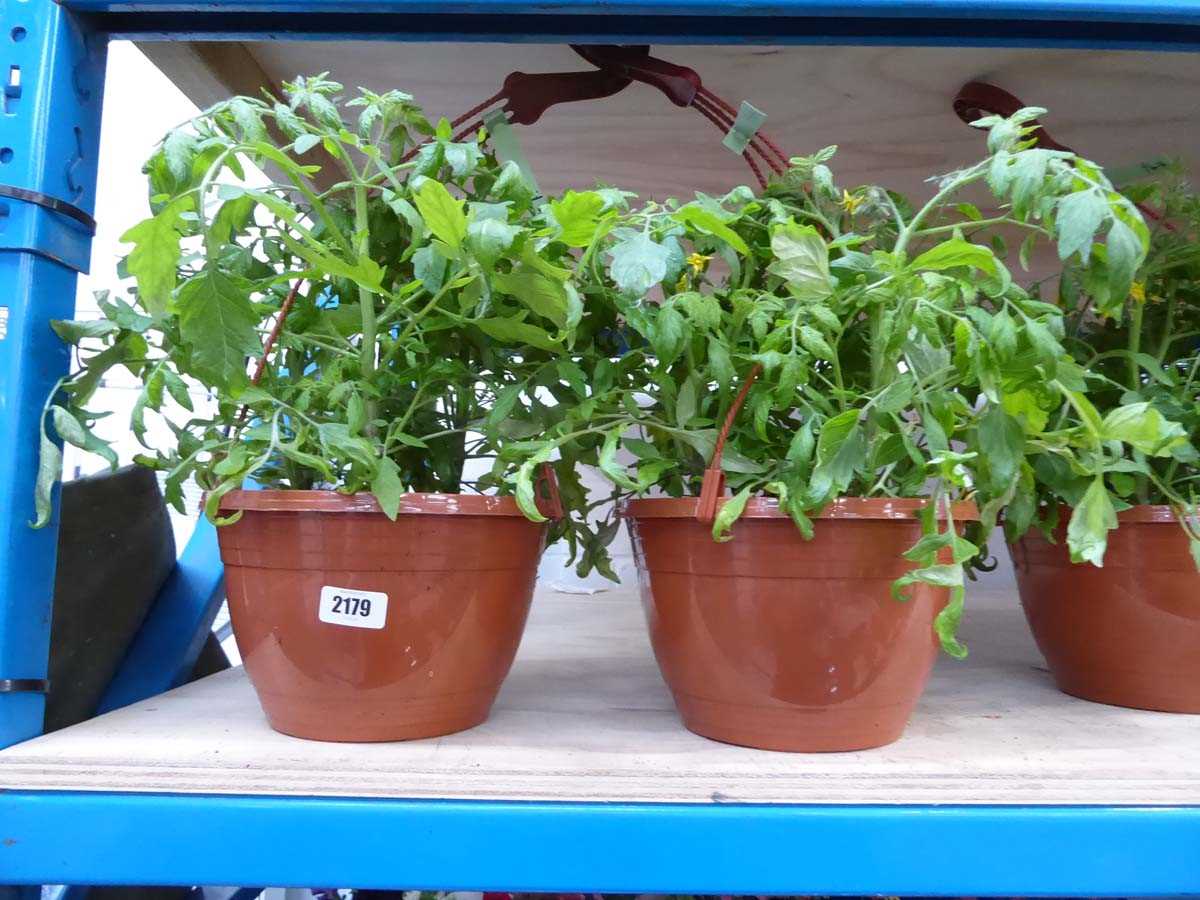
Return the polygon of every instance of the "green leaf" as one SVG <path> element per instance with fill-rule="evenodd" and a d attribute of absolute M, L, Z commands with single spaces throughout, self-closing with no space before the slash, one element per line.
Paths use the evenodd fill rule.
<path fill-rule="evenodd" d="M 468 245 L 475 256 L 488 265 L 493 264 L 513 243 L 522 230 L 520 226 L 510 224 L 506 221 L 491 217 L 471 220 L 468 225 L 467 236 Z"/>
<path fill-rule="evenodd" d="M 384 513 L 388 518 L 394 521 L 397 517 L 401 500 L 404 492 L 404 488 L 397 464 L 389 457 L 380 458 L 377 471 L 371 482 L 371 490 Z"/>
<path fill-rule="evenodd" d="M 544 446 L 539 449 L 521 465 L 513 479 L 515 485 L 514 498 L 527 518 L 535 522 L 546 522 L 547 519 L 538 508 L 534 482 L 535 474 L 542 463 L 548 462 L 552 450 L 551 446 Z"/>
<path fill-rule="evenodd" d="M 474 324 L 487 335 L 503 342 L 519 346 L 526 345 L 549 351 L 559 351 L 563 348 L 544 330 L 533 325 L 509 319 L 493 318 L 473 319 Z"/>
<path fill-rule="evenodd" d="M 349 396 L 346 407 L 347 423 L 350 434 L 357 435 L 361 433 L 367 424 L 367 416 L 366 405 L 359 393 L 352 391 Z"/>
<path fill-rule="evenodd" d="M 1148 402 L 1140 402 L 1119 407 L 1106 414 L 1101 427 L 1103 439 L 1122 441 L 1149 455 L 1163 457 L 1171 455 L 1173 447 L 1188 442 L 1187 432 L 1180 424 L 1168 420 Z"/>
<path fill-rule="evenodd" d="M 447 268 L 447 260 L 432 244 L 416 250 L 412 255 L 413 269 L 414 276 L 430 294 L 436 294 L 444 285 Z"/>
<path fill-rule="evenodd" d="M 177 128 L 168 133 L 164 138 L 162 148 L 168 168 L 173 176 L 180 181 L 186 180 L 190 174 L 193 160 L 195 156 L 197 141 L 196 137 L 181 128 Z"/>
<path fill-rule="evenodd" d="M 512 296 L 537 314 L 551 321 L 560 328 L 566 324 L 568 305 L 567 293 L 562 282 L 526 267 L 522 266 L 513 272 L 505 274 L 496 274 L 492 276 L 492 282 L 498 291 Z"/>
<path fill-rule="evenodd" d="M 51 419 L 58 435 L 65 441 L 88 452 L 96 454 L 104 458 L 115 471 L 118 465 L 118 456 L 107 443 L 96 436 L 68 411 L 60 406 L 50 406 Z"/>
<path fill-rule="evenodd" d="M 676 424 L 680 427 L 686 427 L 695 416 L 698 408 L 699 376 L 692 372 L 684 381 L 680 388 L 676 399 L 675 414 Z"/>
<path fill-rule="evenodd" d="M 353 435 L 346 424 L 339 422 L 324 422 L 317 426 L 319 440 L 325 452 L 334 457 L 340 457 L 374 470 L 378 462 L 375 449 L 372 443 L 364 438 Z"/>
<path fill-rule="evenodd" d="M 52 494 L 55 484 L 61 479 L 63 458 L 61 450 L 42 428 L 40 436 L 39 461 L 35 484 L 35 520 L 30 524 L 35 528 L 41 528 L 49 523 L 53 509 L 52 502 Z"/>
<path fill-rule="evenodd" d="M 652 342 L 660 364 L 668 365 L 676 359 L 683 348 L 686 330 L 686 324 L 682 315 L 672 306 L 660 307 L 659 313 L 655 320 L 652 335 Z"/>
<path fill-rule="evenodd" d="M 910 373 L 903 373 L 883 389 L 876 397 L 872 405 L 877 411 L 887 414 L 899 413 L 910 406 L 914 397 L 915 385 L 915 377 Z"/>
<path fill-rule="evenodd" d="M 192 208 L 191 196 L 183 196 L 176 199 L 164 207 L 153 217 L 145 220 L 126 231 L 120 238 L 121 242 L 135 244 L 126 261 L 127 270 L 137 279 L 139 301 L 146 310 L 156 316 L 165 312 L 176 283 L 176 275 L 181 253 L 182 214 Z"/>
<path fill-rule="evenodd" d="M 961 267 L 973 268 L 994 276 L 999 276 L 1001 267 L 993 252 L 989 247 L 971 243 L 960 238 L 954 238 L 937 245 L 919 256 L 912 262 L 911 268 L 915 270 L 933 270 L 937 271 Z"/>
<path fill-rule="evenodd" d="M 1089 562 L 1098 567 L 1102 567 L 1107 543 L 1107 533 L 1118 526 L 1116 513 L 1102 476 L 1097 474 L 1073 511 L 1068 525 L 1067 538 L 1072 562 Z"/>
<path fill-rule="evenodd" d="M 640 297 L 665 278 L 671 256 L 670 248 L 656 242 L 648 234 L 640 233 L 616 244 L 611 252 L 610 274 L 620 291 L 627 295 Z"/>
<path fill-rule="evenodd" d="M 723 342 L 715 337 L 711 337 L 708 342 L 707 349 L 709 368 L 714 378 L 720 387 L 724 388 L 731 384 L 736 374 L 727 348 Z"/>
<path fill-rule="evenodd" d="M 1088 261 L 1092 244 L 1096 233 L 1109 213 L 1109 205 L 1105 198 L 1093 188 L 1069 194 L 1057 203 L 1055 223 L 1058 241 L 1058 252 L 1060 260 L 1065 260 L 1078 251 L 1084 264 Z"/>
<path fill-rule="evenodd" d="M 833 281 L 830 274 L 827 244 L 814 227 L 788 222 L 774 227 L 771 236 L 771 249 L 776 261 L 769 266 L 769 271 L 785 280 L 796 296 L 805 299 L 821 299 L 831 295 L 833 288 Z"/>
<path fill-rule="evenodd" d="M 614 484 L 627 490 L 638 491 L 642 487 L 630 477 L 624 466 L 618 464 L 615 457 L 621 434 L 621 429 L 613 429 L 606 433 L 598 458 L 598 465 L 601 470 Z"/>
<path fill-rule="evenodd" d="M 293 144 L 293 152 L 297 155 L 302 155 L 308 152 L 321 143 L 321 136 L 314 134 L 301 134 L 295 140 Z"/>
<path fill-rule="evenodd" d="M 726 242 L 738 252 L 744 255 L 749 255 L 751 251 L 742 238 L 713 212 L 695 204 L 688 204 L 675 212 L 671 217 L 676 221 L 682 224 L 691 226 L 702 233 L 717 237 Z"/>
<path fill-rule="evenodd" d="M 1117 218 L 1114 218 L 1106 240 L 1107 260 L 1110 296 L 1115 303 L 1123 303 L 1128 296 L 1137 270 L 1143 261 L 1144 251 L 1141 241 L 1133 229 Z"/>
<path fill-rule="evenodd" d="M 751 494 L 751 487 L 746 487 L 729 499 L 722 503 L 715 516 L 712 528 L 713 541 L 726 542 L 732 539 L 732 526 L 744 511 Z"/>
<path fill-rule="evenodd" d="M 121 329 L 117 323 L 106 319 L 84 321 L 74 320 L 54 320 L 50 322 L 51 327 L 62 340 L 71 344 L 76 344 L 85 339 L 92 338 L 99 338 L 116 332 Z"/>
<path fill-rule="evenodd" d="M 806 421 L 795 433 L 790 443 L 785 457 L 788 462 L 800 464 L 805 464 L 811 459 L 815 445 L 815 439 L 813 434 L 811 421 Z"/>
<path fill-rule="evenodd" d="M 599 218 L 605 207 L 605 200 L 595 192 L 577 192 L 569 189 L 560 199 L 549 201 L 550 210 L 561 230 L 558 239 L 569 246 L 582 248 L 588 246 L 594 238 Z"/>
<path fill-rule="evenodd" d="M 1025 443 L 1024 430 L 1019 422 L 1007 413 L 1003 407 L 991 404 L 979 420 L 978 433 L 981 453 L 987 463 L 991 476 L 993 487 L 999 490 L 1006 488 L 1017 476 L 1019 464 L 1024 459 Z"/>
<path fill-rule="evenodd" d="M 857 468 L 866 459 L 867 447 L 860 421 L 861 411 L 857 409 L 850 409 L 826 421 L 821 428 L 816 447 L 816 464 L 810 483 L 810 491 L 814 499 L 824 499 L 846 488 L 852 479 Z"/>
<path fill-rule="evenodd" d="M 191 347 L 196 372 L 213 385 L 228 390 L 246 382 L 246 357 L 261 356 L 261 344 L 256 329 L 260 320 L 250 301 L 248 288 L 217 269 L 206 268 L 188 280 L 179 290 L 180 331 L 183 338 Z"/>
<path fill-rule="evenodd" d="M 1044 431 L 1049 419 L 1049 412 L 1042 407 L 1036 394 L 1028 390 L 1023 389 L 1006 393 L 1002 398 L 1002 406 L 1007 413 L 1018 421 L 1030 434 L 1038 434 Z"/>
<path fill-rule="evenodd" d="M 697 292 L 685 292 L 674 296 L 674 305 L 682 309 L 691 321 L 699 327 L 715 331 L 720 327 L 722 314 L 721 302 L 714 296 Z"/>
<path fill-rule="evenodd" d="M 943 650 L 953 658 L 962 659 L 968 655 L 967 647 L 958 640 L 957 633 L 963 613 L 965 592 L 964 587 L 960 586 L 951 589 L 949 602 L 935 618 L 934 629 L 940 641 Z"/>
<path fill-rule="evenodd" d="M 803 347 L 815 357 L 825 360 L 832 360 L 835 355 L 833 350 L 819 330 L 807 325 L 800 327 L 800 341 Z"/>
<path fill-rule="evenodd" d="M 467 218 L 463 208 L 464 202 L 453 197 L 443 184 L 432 179 L 425 179 L 413 193 L 413 200 L 429 231 L 453 249 L 460 249 L 467 235 Z"/>
<path fill-rule="evenodd" d="M 504 421 L 510 417 L 525 386 L 523 383 L 514 383 L 506 386 L 500 390 L 485 420 L 485 429 L 490 435 Z"/>

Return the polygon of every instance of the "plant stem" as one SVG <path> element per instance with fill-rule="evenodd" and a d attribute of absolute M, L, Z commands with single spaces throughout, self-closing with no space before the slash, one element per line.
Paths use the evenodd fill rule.
<path fill-rule="evenodd" d="M 1131 313 L 1131 323 L 1129 341 L 1129 349 L 1132 355 L 1140 353 L 1144 310 L 1144 304 L 1135 300 Z M 1128 388 L 1132 391 L 1137 391 L 1141 385 L 1140 368 L 1138 362 L 1131 356 L 1128 360 Z"/>
<path fill-rule="evenodd" d="M 981 166 L 976 166 L 949 183 L 935 194 L 913 217 L 910 221 L 901 231 L 892 252 L 897 258 L 902 259 L 910 241 L 918 233 L 918 228 L 928 215 L 936 209 L 946 198 L 967 185 L 983 177 L 984 171 Z"/>
<path fill-rule="evenodd" d="M 359 288 L 360 309 L 362 326 L 362 345 L 360 349 L 360 365 L 364 382 L 371 382 L 375 372 L 377 349 L 377 320 L 373 293 L 360 283 Z M 361 186 L 356 186 L 354 190 L 355 220 L 355 252 L 358 261 L 369 256 L 369 243 L 370 239 L 366 190 Z M 368 435 L 374 435 L 375 402 L 368 398 L 367 405 L 368 426 L 366 430 Z"/>

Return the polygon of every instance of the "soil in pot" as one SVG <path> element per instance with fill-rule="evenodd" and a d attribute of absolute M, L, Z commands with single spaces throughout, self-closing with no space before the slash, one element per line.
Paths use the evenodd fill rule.
<path fill-rule="evenodd" d="M 292 735 L 325 741 L 388 741 L 433 737 L 466 729 L 484 722 L 515 655 L 527 618 L 546 528 L 525 518 L 511 498 L 440 494 L 407 494 L 396 522 L 386 518 L 370 495 L 347 496 L 325 491 L 237 491 L 222 498 L 222 514 L 242 510 L 241 520 L 218 529 L 234 633 L 247 671 L 273 729 Z"/>
<path fill-rule="evenodd" d="M 889 592 L 892 582 L 913 566 L 900 556 L 922 536 L 915 514 L 924 500 L 846 499 L 830 505 L 815 525 L 815 536 L 808 542 L 772 500 L 752 500 L 735 526 L 734 540 L 715 544 L 709 526 L 696 521 L 696 498 L 632 500 L 626 509 L 638 565 L 640 586 L 655 655 L 686 726 L 695 733 L 724 742 L 772 750 L 813 752 L 858 750 L 889 744 L 900 737 L 924 688 L 939 649 L 932 622 L 948 600 L 948 589 L 921 584 L 911 586 L 908 602 L 896 601 Z"/>
<path fill-rule="evenodd" d="M 1168 506 L 1142 506 L 1119 513 L 1119 529 L 1110 532 L 1103 568 L 1070 562 L 1064 523 L 1054 544 L 1033 530 L 1011 548 L 1021 601 L 1037 643 L 1060 690 L 1090 701 L 1141 709 L 1200 714 L 1200 576 L 1191 557 L 1186 537 Z M 1064 510 L 1062 521 L 1066 522 L 1070 512 Z"/>

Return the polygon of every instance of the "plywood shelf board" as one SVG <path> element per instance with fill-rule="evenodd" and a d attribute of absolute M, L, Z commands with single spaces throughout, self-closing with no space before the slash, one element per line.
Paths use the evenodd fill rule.
<path fill-rule="evenodd" d="M 852 804 L 1200 805 L 1200 718 L 1119 709 L 1076 700 L 1056 692 L 1036 652 L 1010 587 L 1002 583 L 976 596 L 965 633 L 973 652 L 965 664 L 942 658 L 905 738 L 890 747 L 858 753 L 818 755 L 767 753 L 710 742 L 682 729 L 653 660 L 636 594 L 627 589 L 593 598 L 540 592 L 518 659 L 489 723 L 463 734 L 412 743 L 349 745 L 303 741 L 270 732 L 241 669 L 223 673 L 107 716 L 0 752 L 0 789 L 609 802 Z"/>
<path fill-rule="evenodd" d="M 1058 139 L 1108 166 L 1126 166 L 1162 156 L 1179 156 L 1192 163 L 1200 151 L 1200 55 L 1123 51 L 999 49 L 990 48 L 663 46 L 653 50 L 667 60 L 696 68 L 708 86 L 733 103 L 748 99 L 771 115 L 766 126 L 789 153 L 807 154 L 833 143 L 842 147 L 834 168 L 842 184 L 879 183 L 918 198 L 931 192 L 924 180 L 978 159 L 983 152 L 982 136 L 965 127 L 951 111 L 951 100 L 965 81 L 980 79 L 999 84 L 1031 104 L 1050 108 L 1049 126 Z M 228 93 L 247 91 L 250 75 L 276 85 L 299 74 L 326 71 L 349 87 L 399 88 L 414 94 L 431 116 L 455 116 L 492 94 L 510 71 L 571 71 L 589 67 L 562 45 L 331 43 L 275 42 L 234 45 L 238 51 L 185 53 L 168 45 L 142 45 L 152 58 L 203 106 L 225 85 Z M 538 124 L 519 133 L 545 191 L 591 186 L 595 181 L 615 183 L 649 196 L 688 196 L 694 190 L 718 193 L 751 179 L 746 165 L 720 146 L 717 130 L 693 111 L 676 108 L 648 86 L 634 85 L 612 98 L 552 108 Z"/>

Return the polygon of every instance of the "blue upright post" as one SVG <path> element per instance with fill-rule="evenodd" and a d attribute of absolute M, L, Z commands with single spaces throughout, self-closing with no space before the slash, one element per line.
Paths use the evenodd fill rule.
<path fill-rule="evenodd" d="M 52 0 L 0 0 L 0 78 L 3 82 L 0 116 L 0 748 L 29 738 L 42 732 L 57 538 L 57 491 L 54 516 L 48 528 L 33 531 L 35 478 L 39 453 L 39 423 L 47 396 L 68 368 L 68 351 L 49 328 L 49 320 L 73 316 L 77 273 L 87 270 L 91 241 L 105 56 L 104 42 L 85 33 L 70 13 Z"/>

